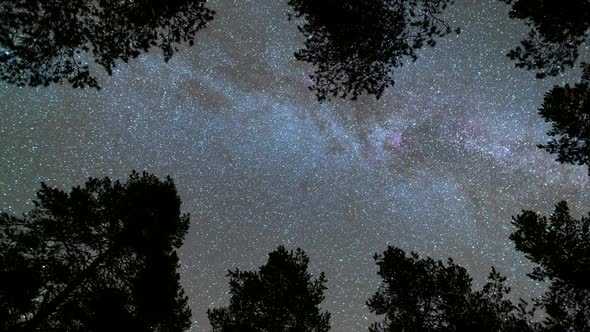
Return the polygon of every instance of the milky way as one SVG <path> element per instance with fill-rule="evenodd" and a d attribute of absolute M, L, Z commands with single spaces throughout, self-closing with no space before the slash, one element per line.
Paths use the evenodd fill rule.
<path fill-rule="evenodd" d="M 531 267 L 508 239 L 511 218 L 525 208 L 548 214 L 557 201 L 567 199 L 577 217 L 589 208 L 587 169 L 559 164 L 535 145 L 544 142 L 548 125 L 536 114 L 544 93 L 554 85 L 575 80 L 577 73 L 545 80 L 536 80 L 533 73 L 514 68 L 504 54 L 525 35 L 525 25 L 508 19 L 506 7 L 499 1 L 460 0 L 446 12 L 445 20 L 462 28 L 463 33 L 440 39 L 436 47 L 422 50 L 416 63 L 408 63 L 395 73 L 396 84 L 379 100 L 365 96 L 356 101 L 338 100 L 319 104 L 307 88 L 312 67 L 295 61 L 292 55 L 303 42 L 294 22 L 287 21 L 287 1 L 256 0 L 246 1 L 217 0 L 210 3 L 218 15 L 207 29 L 199 33 L 195 47 L 182 49 L 167 65 L 155 51 L 116 69 L 112 78 L 101 74 L 102 91 L 75 90 L 67 86 L 31 89 L 0 84 L 0 210 L 17 213 L 29 210 L 40 180 L 65 189 L 84 182 L 87 176 L 125 178 L 133 168 L 174 177 L 186 211 L 191 214 L 192 226 L 180 252 L 182 278 L 193 312 L 194 332 L 209 329 L 205 309 L 227 304 L 227 269 L 254 269 L 266 262 L 266 255 L 280 244 L 304 248 L 310 257 L 312 273 L 325 272 L 329 282 L 323 307 L 332 313 L 333 331 L 364 331 L 373 318 L 364 303 L 380 283 L 372 256 L 390 244 L 439 259 L 452 258 L 469 269 L 476 287 L 481 286 L 492 265 L 506 275 L 517 296 L 537 295 L 542 288 L 525 277 Z"/>

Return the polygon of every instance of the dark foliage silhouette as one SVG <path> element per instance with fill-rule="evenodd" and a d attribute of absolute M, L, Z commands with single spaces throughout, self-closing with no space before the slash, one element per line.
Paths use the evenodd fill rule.
<path fill-rule="evenodd" d="M 177 49 L 176 45 L 182 42 L 194 43 L 194 34 L 213 19 L 213 12 L 205 6 L 206 0 L 147 0 L 143 1 L 105 0 L 54 0 L 50 1 L 36 0 L 1 0 L 0 6 L 0 79 L 20 86 L 27 85 L 36 86 L 67 81 L 74 87 L 88 87 L 99 88 L 99 84 L 88 63 L 93 61 L 104 68 L 110 76 L 118 61 L 126 62 L 155 46 L 163 51 L 164 60 L 168 61 Z"/>
<path fill-rule="evenodd" d="M 430 258 L 422 259 L 415 252 L 408 255 L 401 249 L 389 246 L 383 254 L 374 257 L 379 268 L 378 273 L 382 279 L 382 283 L 378 290 L 367 302 L 370 311 L 379 316 L 385 315 L 384 319 L 371 325 L 369 331 L 375 332 L 384 331 L 533 331 L 537 325 L 528 322 L 532 317 L 532 312 L 526 311 L 526 303 L 522 300 L 517 306 L 504 297 L 509 294 L 510 289 L 504 285 L 505 278 L 492 268 L 486 284 L 480 291 L 472 291 L 471 280 L 466 270 L 449 259 L 447 264 Z"/>
<path fill-rule="evenodd" d="M 526 39 L 522 41 L 520 45 L 509 52 L 507 56 L 516 61 L 516 67 L 526 68 L 530 70 L 537 70 L 537 78 L 543 78 L 548 75 L 554 76 L 560 73 L 567 67 L 573 67 L 578 59 L 580 46 L 588 42 L 588 36 L 587 32 L 590 27 L 590 2 L 583 0 L 570 0 L 566 1 L 550 0 L 499 0 L 511 5 L 510 17 L 523 20 L 531 28 Z"/>
<path fill-rule="evenodd" d="M 581 82 L 574 85 L 575 86 L 566 85 L 562 87 L 556 86 L 545 95 L 544 102 L 538 113 L 548 122 L 551 122 L 552 128 L 547 134 L 553 138 L 547 144 L 538 146 L 549 152 L 557 155 L 557 161 L 564 163 L 568 163 L 588 166 L 590 170 L 590 87 L 590 66 L 583 64 L 583 73 Z"/>
<path fill-rule="evenodd" d="M 251 332 L 315 332 L 328 331 L 330 327 L 329 320 L 331 315 L 327 312 L 320 312 L 319 306 L 324 298 L 325 285 L 327 281 L 322 272 L 317 279 L 313 279 L 307 269 L 309 260 L 303 250 L 287 251 L 283 246 L 279 246 L 276 250 L 270 253 L 268 262 L 256 272 L 235 270 L 229 271 L 230 283 L 230 306 L 212 309 L 207 312 L 213 331 L 226 332 L 230 331 Z"/>
<path fill-rule="evenodd" d="M 189 215 L 180 215 L 180 200 L 170 177 L 163 181 L 152 175 L 133 172 L 125 184 L 107 179 L 91 179 L 82 187 L 75 187 L 68 193 L 43 184 L 38 192 L 34 209 L 20 218 L 0 213 L 0 330 L 15 331 L 121 331 L 181 331 L 189 328 L 191 313 L 179 281 L 178 258 L 175 249 L 179 247 L 189 226 Z"/>
<path fill-rule="evenodd" d="M 532 211 L 524 211 L 513 219 L 513 224 L 517 229 L 509 238 L 514 241 L 517 250 L 525 253 L 526 257 L 537 265 L 529 276 L 535 280 L 546 280 L 550 282 L 549 290 L 537 301 L 537 306 L 541 307 L 548 315 L 543 324 L 548 331 L 590 331 L 590 265 L 590 217 L 584 217 L 577 219 L 572 218 L 566 202 L 561 202 L 556 205 L 555 211 L 548 217 L 541 216 Z"/>
<path fill-rule="evenodd" d="M 307 62 L 315 66 L 315 72 L 311 77 L 313 84 L 310 89 L 315 91 L 320 102 L 333 96 L 355 99 L 363 93 L 372 94 L 379 98 L 386 88 L 394 84 L 393 72 L 395 68 L 401 66 L 405 58 L 416 60 L 416 50 L 426 45 L 434 46 L 436 37 L 444 36 L 452 31 L 451 27 L 439 18 L 440 14 L 453 0 L 417 0 L 413 1 L 393 0 L 289 0 L 294 16 L 303 19 L 304 23 L 297 26 L 306 39 L 304 48 L 295 53 L 296 59 Z"/>

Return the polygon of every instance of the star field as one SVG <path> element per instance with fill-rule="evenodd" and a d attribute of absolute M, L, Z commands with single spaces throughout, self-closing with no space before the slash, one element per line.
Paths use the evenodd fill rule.
<path fill-rule="evenodd" d="M 559 164 L 535 145 L 546 141 L 547 124 L 536 114 L 544 93 L 556 84 L 576 81 L 578 73 L 569 70 L 564 76 L 536 81 L 533 73 L 515 68 L 505 54 L 525 35 L 525 26 L 508 18 L 508 8 L 498 1 L 460 0 L 446 12 L 445 20 L 463 29 L 461 34 L 439 39 L 436 47 L 419 50 L 419 59 L 395 71 L 396 86 L 387 90 L 380 100 L 365 96 L 356 101 L 336 100 L 320 104 L 307 88 L 312 67 L 295 61 L 292 55 L 303 42 L 294 22 L 287 22 L 287 1 L 253 0 L 214 0 L 210 5 L 218 12 L 214 21 L 197 35 L 195 47 L 183 48 L 167 65 L 156 51 L 117 67 L 112 77 L 99 74 L 102 91 L 76 90 L 64 85 L 45 88 L 18 88 L 0 82 L 0 210 L 18 214 L 30 209 L 40 180 L 65 189 L 84 182 L 87 176 L 125 178 L 133 168 L 174 178 L 186 212 L 190 212 L 192 225 L 180 252 L 182 280 L 193 311 L 194 331 L 208 331 L 207 308 L 228 304 L 227 269 L 254 269 L 266 262 L 267 254 L 281 244 L 293 249 L 300 246 L 310 256 L 312 273 L 326 272 L 328 288 L 322 307 L 332 312 L 333 331 L 364 331 L 372 319 L 364 302 L 377 289 L 379 281 L 372 256 L 390 244 L 439 259 L 451 258 L 468 269 L 476 286 L 482 286 L 492 264 L 507 277 L 516 297 L 536 295 L 544 288 L 525 277 L 532 267 L 509 240 L 511 218 L 525 208 L 548 214 L 559 200 L 567 200 L 575 217 L 589 210 L 587 168 Z"/>

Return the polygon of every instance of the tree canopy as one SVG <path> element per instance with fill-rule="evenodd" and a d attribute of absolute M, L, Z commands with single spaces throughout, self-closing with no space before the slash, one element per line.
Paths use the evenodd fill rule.
<path fill-rule="evenodd" d="M 453 29 L 438 16 L 453 0 L 423 0 L 411 1 L 389 0 L 288 0 L 293 10 L 292 15 L 305 21 L 297 27 L 305 37 L 305 47 L 295 53 L 296 59 L 307 62 L 315 66 L 315 70 L 311 77 L 313 84 L 310 89 L 314 91 L 320 101 L 333 97 L 356 99 L 360 94 L 372 94 L 379 98 L 386 88 L 394 84 L 393 72 L 396 67 L 402 66 L 404 59 L 417 60 L 416 50 L 426 45 L 434 47 L 436 38 L 450 33 Z"/>
<path fill-rule="evenodd" d="M 554 76 L 560 73 L 567 67 L 573 67 L 578 59 L 580 46 L 588 42 L 588 36 L 587 32 L 590 27 L 590 3 L 585 0 L 570 0 L 566 1 L 552 0 L 499 0 L 511 5 L 510 17 L 523 20 L 531 28 L 526 39 L 522 41 L 520 45 L 509 52 L 507 56 L 516 61 L 516 67 L 526 68 L 530 70 L 537 70 L 537 77 L 542 78 L 548 75 Z"/>
<path fill-rule="evenodd" d="M 126 62 L 155 46 L 162 50 L 165 62 L 169 60 L 177 49 L 177 43 L 186 42 L 193 46 L 195 33 L 213 19 L 214 12 L 205 6 L 207 0 L 147 0 L 143 1 L 105 0 L 54 0 L 50 1 L 36 0 L 1 0 L 0 6 L 0 79 L 21 86 L 26 85 L 35 86 L 66 82 L 75 87 L 88 87 L 99 88 L 99 83 L 92 73 L 89 63 L 94 62 L 104 68 L 110 76 L 118 61 Z"/>
<path fill-rule="evenodd" d="M 560 1 L 554 0 L 499 0 L 511 6 L 510 17 L 523 20 L 530 28 L 527 38 L 521 41 L 521 45 L 511 50 L 507 55 L 516 62 L 516 66 L 537 71 L 537 78 L 557 75 L 569 67 L 574 67 L 580 55 L 580 47 L 589 41 L 587 32 L 590 27 L 590 2 L 583 0 Z M 555 87 L 545 95 L 543 106 L 539 109 L 539 114 L 548 122 L 552 122 L 552 128 L 547 134 L 553 138 L 546 144 L 537 145 L 551 153 L 557 154 L 557 162 L 590 166 L 590 151 L 588 144 L 590 130 L 588 103 L 590 71 L 590 66 L 582 62 L 581 66 L 583 72 L 581 82 L 572 87 L 568 85 Z"/>
<path fill-rule="evenodd" d="M 517 249 L 525 254 L 527 258 L 537 265 L 529 276 L 533 279 L 541 281 L 546 280 L 550 282 L 549 289 L 537 302 L 537 306 L 541 307 L 548 315 L 543 323 L 546 330 L 555 331 L 590 331 L 590 264 L 590 217 L 585 216 L 579 219 L 575 219 L 571 216 L 566 202 L 561 202 L 556 205 L 555 211 L 548 218 L 531 211 L 524 211 L 512 220 L 516 230 L 510 237 Z"/>
<path fill-rule="evenodd" d="M 557 161 L 564 163 L 568 163 L 588 166 L 590 171 L 590 80 L 590 66 L 583 64 L 583 73 L 581 82 L 574 85 L 556 86 L 545 95 L 544 101 L 539 113 L 546 121 L 552 123 L 552 128 L 547 134 L 553 138 L 547 144 L 538 146 L 549 152 L 557 155 Z"/>
<path fill-rule="evenodd" d="M 2 213 L 0 219 L 0 331 L 99 331 L 112 330 L 147 331 L 181 331 L 189 328 L 191 312 L 179 280 L 177 248 L 181 246 L 183 238 L 189 227 L 189 216 L 180 214 L 180 200 L 173 182 L 169 177 L 164 182 L 153 175 L 133 172 L 126 183 L 104 179 L 90 178 L 83 187 L 74 187 L 69 193 L 43 184 L 38 192 L 34 209 L 20 218 Z"/>
<path fill-rule="evenodd" d="M 371 312 L 379 316 L 385 315 L 382 321 L 374 323 L 369 328 L 370 332 L 390 331 L 530 331 L 535 328 L 534 324 L 528 322 L 532 314 L 526 311 L 526 303 L 522 301 L 517 305 L 505 298 L 511 290 L 504 285 L 505 279 L 493 267 L 486 284 L 480 291 L 473 291 L 471 287 L 472 279 L 464 268 L 454 263 L 450 258 L 446 264 L 441 261 L 436 261 L 430 257 L 424 258 L 413 252 L 408 255 L 400 248 L 389 246 L 382 255 L 375 254 L 374 258 L 379 268 L 378 274 L 382 279 L 382 283 L 377 292 L 368 299 L 367 304 Z"/>
<path fill-rule="evenodd" d="M 315 332 L 328 331 L 330 327 L 330 314 L 326 312 L 321 312 L 319 306 L 324 298 L 323 292 L 327 289 L 325 276 L 321 272 L 318 278 L 312 279 L 311 274 L 307 271 L 309 259 L 303 250 L 287 251 L 283 246 L 279 246 L 275 251 L 271 252 L 267 263 L 260 267 L 259 271 L 241 271 L 237 269 L 229 272 L 230 282 L 230 304 L 226 307 L 215 308 L 207 312 L 213 331 L 224 332 L 234 331 L 247 332 Z"/>

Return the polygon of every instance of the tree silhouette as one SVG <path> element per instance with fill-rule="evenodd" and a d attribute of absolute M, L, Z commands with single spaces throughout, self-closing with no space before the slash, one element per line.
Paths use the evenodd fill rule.
<path fill-rule="evenodd" d="M 441 261 L 436 261 L 430 257 L 423 259 L 413 252 L 409 256 L 401 249 L 389 246 L 383 254 L 374 256 L 379 269 L 378 274 L 383 279 L 378 291 L 366 301 L 370 311 L 378 315 L 385 315 L 384 320 L 371 324 L 369 332 L 389 331 L 533 331 L 537 325 L 527 322 L 532 316 L 532 312 L 526 312 L 526 302 L 522 301 L 516 306 L 504 297 L 511 291 L 504 284 L 505 279 L 493 268 L 483 289 L 475 292 L 471 287 L 471 279 L 466 270 L 449 259 L 446 265 Z"/>
<path fill-rule="evenodd" d="M 218 308 L 206 311 L 214 331 L 224 332 L 233 331 L 279 332 L 283 331 L 298 332 L 315 332 L 328 331 L 330 327 L 330 314 L 326 312 L 320 312 L 319 304 L 323 301 L 326 279 L 322 272 L 317 279 L 313 279 L 307 269 L 309 259 L 301 248 L 294 251 L 287 251 L 283 246 L 279 246 L 276 250 L 270 253 L 268 262 L 256 272 L 235 270 L 229 271 L 230 283 L 230 306 Z"/>
<path fill-rule="evenodd" d="M 579 47 L 589 41 L 587 32 L 590 27 L 590 3 L 585 0 L 570 0 L 566 1 L 550 0 L 499 0 L 511 5 L 510 17 L 523 20 L 531 28 L 526 39 L 521 42 L 521 46 L 515 48 L 508 53 L 509 58 L 517 61 L 516 66 L 533 70 L 537 70 L 537 78 L 543 78 L 547 75 L 555 76 L 560 73 L 567 67 L 573 67 L 579 56 Z"/>
<path fill-rule="evenodd" d="M 295 17 L 303 18 L 304 23 L 297 27 L 305 37 L 305 47 L 295 53 L 296 59 L 310 63 L 316 67 L 314 73 L 311 77 L 313 84 L 310 89 L 316 92 L 318 98 L 321 102 L 331 96 L 355 99 L 363 93 L 372 94 L 379 98 L 386 88 L 394 84 L 393 74 L 394 68 L 402 66 L 404 58 L 417 59 L 416 50 L 426 45 L 435 46 L 435 37 L 444 36 L 453 30 L 438 16 L 453 0 L 422 0 L 412 1 L 390 0 L 288 0 Z"/>
<path fill-rule="evenodd" d="M 545 145 L 538 146 L 549 152 L 557 155 L 557 161 L 564 163 L 568 163 L 588 166 L 590 171 L 590 85 L 590 66 L 583 64 L 583 73 L 581 82 L 576 84 L 572 87 L 566 84 L 564 87 L 556 86 L 545 95 L 544 102 L 538 113 L 548 122 L 551 122 L 552 128 L 547 134 L 552 137 L 557 137 L 552 139 Z"/>
<path fill-rule="evenodd" d="M 513 219 L 513 224 L 517 229 L 509 238 L 514 241 L 517 250 L 525 253 L 526 257 L 537 265 L 529 275 L 532 279 L 541 281 L 547 280 L 551 283 L 548 290 L 537 302 L 537 306 L 543 308 L 548 315 L 543 323 L 546 329 L 552 331 L 590 331 L 590 325 L 590 258 L 590 217 L 584 217 L 580 219 L 572 219 L 566 202 L 561 202 L 556 205 L 555 211 L 548 218 L 537 214 L 532 211 L 524 211 Z"/>
<path fill-rule="evenodd" d="M 0 2 L 0 79 L 20 86 L 27 85 L 36 86 L 67 81 L 74 87 L 88 87 L 99 88 L 99 83 L 91 73 L 89 63 L 93 61 L 103 67 L 110 76 L 118 60 L 126 62 L 153 47 L 163 50 L 164 60 L 168 61 L 177 49 L 177 43 L 186 42 L 193 46 L 195 33 L 206 26 L 207 22 L 213 19 L 214 12 L 205 6 L 206 0 L 154 0 L 134 1 L 112 0 L 13 0 Z"/>
<path fill-rule="evenodd" d="M 19 218 L 4 213 L 0 215 L 0 292 L 0 330 L 31 331 L 104 331 L 108 329 L 142 331 L 181 331 L 189 328 L 191 313 L 179 281 L 177 249 L 181 244 L 189 225 L 189 215 L 180 215 L 180 201 L 173 182 L 169 177 L 163 182 L 153 175 L 133 172 L 125 184 L 105 178 L 101 180 L 92 178 L 82 187 L 75 187 L 68 193 L 42 184 L 33 210 Z"/>

